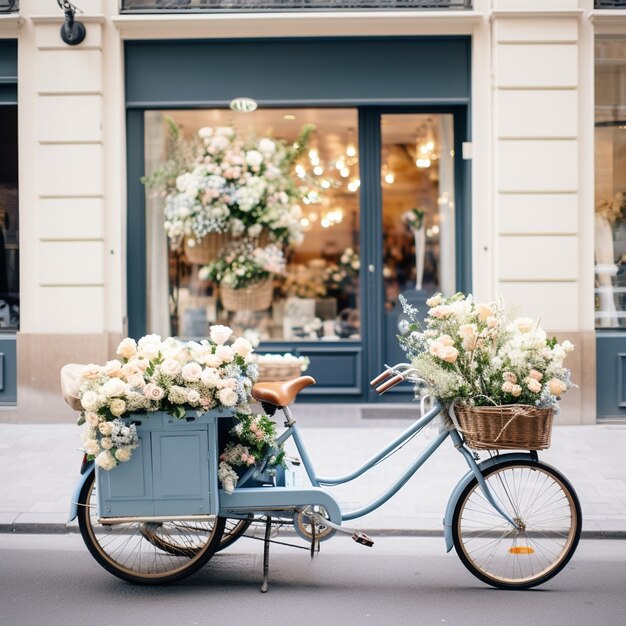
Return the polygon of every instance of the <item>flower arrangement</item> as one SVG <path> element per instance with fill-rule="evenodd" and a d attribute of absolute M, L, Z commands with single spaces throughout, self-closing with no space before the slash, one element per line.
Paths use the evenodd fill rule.
<path fill-rule="evenodd" d="M 421 229 L 423 227 L 425 214 L 427 212 L 423 209 L 417 208 L 412 208 L 411 210 L 404 213 L 402 219 L 407 228 L 412 231 L 416 231 Z"/>
<path fill-rule="evenodd" d="M 228 442 L 219 458 L 218 478 L 227 494 L 233 493 L 239 477 L 234 467 L 246 469 L 267 459 L 266 468 L 270 469 L 282 464 L 285 455 L 282 444 L 276 444 L 276 424 L 265 414 L 237 414 L 237 423 L 229 433 L 237 440 Z"/>
<path fill-rule="evenodd" d="M 329 265 L 326 269 L 325 282 L 329 291 L 334 292 L 340 291 L 346 287 L 353 285 L 354 281 L 358 279 L 360 267 L 360 262 L 359 253 L 352 248 L 347 248 L 341 256 L 338 264 Z"/>
<path fill-rule="evenodd" d="M 559 397 L 572 386 L 570 371 L 563 366 L 564 358 L 575 348 L 568 340 L 559 345 L 555 338 L 549 339 L 539 323 L 525 317 L 514 318 L 508 314 L 501 302 L 482 303 L 474 302 L 472 296 L 458 293 L 448 299 L 437 293 L 426 302 L 429 307 L 425 330 L 420 329 L 416 310 L 400 295 L 400 300 L 405 314 L 409 319 L 402 330 L 407 332 L 398 339 L 419 375 L 427 382 L 435 396 L 448 406 L 457 401 L 467 406 L 497 406 L 515 404 L 532 405 L 541 408 L 557 408 Z"/>
<path fill-rule="evenodd" d="M 198 132 L 198 142 L 190 145 L 182 138 L 175 124 L 170 122 L 170 133 L 174 127 L 175 158 L 169 160 L 160 171 L 143 181 L 148 185 L 164 187 L 167 194 L 165 200 L 165 227 L 172 249 L 178 249 L 185 239 L 188 246 L 192 246 L 210 233 L 229 233 L 235 237 L 245 236 L 256 239 L 267 228 L 273 240 L 286 244 L 297 244 L 302 241 L 301 212 L 299 202 L 306 193 L 305 182 L 291 175 L 296 159 L 303 153 L 314 126 L 307 125 L 303 128 L 297 141 L 291 146 L 272 138 L 238 134 L 233 127 L 201 128 Z M 195 155 L 192 160 L 188 156 L 190 152 Z"/>
<path fill-rule="evenodd" d="M 240 337 L 227 346 L 233 332 L 230 328 L 218 325 L 210 327 L 210 339 L 199 342 L 182 342 L 173 338 L 162 339 L 155 334 L 142 337 L 138 342 L 128 337 L 118 345 L 117 354 L 120 358 L 109 361 L 103 366 L 92 364 L 86 366 L 82 372 L 79 396 L 83 409 L 78 425 L 85 424 L 83 435 L 84 451 L 103 469 L 111 469 L 120 463 L 129 460 L 138 440 L 133 426 L 125 425 L 121 418 L 136 413 L 165 411 L 178 418 L 184 417 L 186 410 L 193 409 L 204 412 L 215 408 L 226 407 L 244 413 L 248 412 L 251 388 L 258 375 L 257 365 L 253 361 L 253 349 L 249 341 Z"/>
<path fill-rule="evenodd" d="M 298 366 L 301 372 L 305 372 L 310 364 L 310 359 L 305 356 L 296 356 L 292 353 L 274 354 L 267 353 L 262 355 L 257 356 L 256 361 L 259 366 L 266 365 L 272 366 L 279 365 Z"/>
<path fill-rule="evenodd" d="M 281 249 L 273 243 L 263 248 L 255 247 L 248 241 L 240 241 L 221 252 L 217 259 L 208 265 L 203 267 L 199 271 L 200 280 L 212 280 L 232 289 L 241 289 L 268 279 L 275 274 L 282 274 L 285 270 L 285 260 Z"/>
<path fill-rule="evenodd" d="M 611 198 L 605 198 L 599 203 L 596 209 L 596 214 L 607 220 L 609 224 L 613 224 L 622 221 L 626 218 L 626 193 L 621 192 L 616 194 Z"/>

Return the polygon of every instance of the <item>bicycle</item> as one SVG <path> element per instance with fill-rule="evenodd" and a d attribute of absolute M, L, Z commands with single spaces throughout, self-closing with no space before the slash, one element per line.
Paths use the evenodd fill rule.
<path fill-rule="evenodd" d="M 301 390 L 316 382 L 308 375 L 282 383 L 256 383 L 251 394 L 271 416 L 279 409 L 285 414 L 284 431 L 277 440 L 280 444 L 292 439 L 300 458 L 288 460 L 288 469 L 270 477 L 265 470 L 268 459 L 246 471 L 232 495 L 217 489 L 216 454 L 210 457 L 211 510 L 202 514 L 148 515 L 141 511 L 129 516 L 105 517 L 101 514 L 105 494 L 99 493 L 93 463 L 84 461 L 74 494 L 70 519 L 78 518 L 80 531 L 89 551 L 105 569 L 122 579 L 135 583 L 154 584 L 174 582 L 197 571 L 216 553 L 244 535 L 251 522 L 265 521 L 264 579 L 261 591 L 267 591 L 269 548 L 272 520 L 293 525 L 298 535 L 311 543 L 311 551 L 338 532 L 349 533 L 356 542 L 369 546 L 374 542 L 360 531 L 342 526 L 377 509 L 399 491 L 448 437 L 470 467 L 454 489 L 448 501 L 443 522 L 446 552 L 453 548 L 467 569 L 483 582 L 502 589 L 528 589 L 548 581 L 565 567 L 577 548 L 583 523 L 580 502 L 571 484 L 557 469 L 539 460 L 536 451 L 499 453 L 482 460 L 464 445 L 462 435 L 452 424 L 442 429 L 436 437 L 382 495 L 360 509 L 344 512 L 324 487 L 343 484 L 361 476 L 404 445 L 442 412 L 443 407 L 438 403 L 355 471 L 334 478 L 317 475 L 289 406 Z M 402 382 L 419 380 L 410 364 L 402 363 L 389 367 L 371 383 L 379 394 Z M 199 418 L 187 417 L 199 429 L 207 428 L 209 447 L 216 445 L 219 414 L 213 412 Z M 312 486 L 296 487 L 289 479 L 293 471 L 303 471 Z"/>

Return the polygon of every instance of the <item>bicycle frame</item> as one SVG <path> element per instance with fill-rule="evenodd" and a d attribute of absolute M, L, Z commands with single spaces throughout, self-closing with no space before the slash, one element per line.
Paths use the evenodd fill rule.
<path fill-rule="evenodd" d="M 277 439 L 277 443 L 281 444 L 292 438 L 299 454 L 305 471 L 313 487 L 321 487 L 345 484 L 363 475 L 385 457 L 396 449 L 433 420 L 444 408 L 437 402 L 434 407 L 358 468 L 346 475 L 335 477 L 325 477 L 317 475 L 298 428 L 291 415 L 289 407 L 283 407 L 286 429 Z M 450 435 L 457 450 L 464 456 L 472 474 L 476 477 L 481 489 L 487 500 L 501 516 L 513 526 L 519 528 L 518 524 L 499 504 L 494 498 L 473 455 L 463 444 L 462 438 L 456 429 L 442 431 L 383 494 L 365 506 L 349 512 L 341 512 L 341 521 L 347 521 L 357 519 L 377 509 L 399 491 Z M 256 469 L 252 468 L 242 478 L 240 482 L 242 486 L 254 475 Z"/>

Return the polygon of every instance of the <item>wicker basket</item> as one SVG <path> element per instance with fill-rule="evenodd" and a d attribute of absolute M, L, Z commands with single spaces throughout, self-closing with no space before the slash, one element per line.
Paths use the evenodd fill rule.
<path fill-rule="evenodd" d="M 290 380 L 300 376 L 302 372 L 301 365 L 297 363 L 258 363 L 259 373 L 257 382 L 269 382 Z"/>
<path fill-rule="evenodd" d="M 244 288 L 234 289 L 224 286 L 219 287 L 223 309 L 230 311 L 260 311 L 267 310 L 272 305 L 273 287 L 273 279 L 271 277 L 263 281 L 256 283 Z"/>
<path fill-rule="evenodd" d="M 188 246 L 188 239 L 185 238 L 184 248 L 185 256 L 190 263 L 200 265 L 205 265 L 214 260 L 218 256 L 220 252 L 227 244 L 229 240 L 229 236 L 225 233 L 209 233 L 204 237 L 192 246 Z"/>
<path fill-rule="evenodd" d="M 462 434 L 468 447 L 475 449 L 515 449 L 538 450 L 547 449 L 550 445 L 554 410 L 519 404 L 488 407 L 475 407 L 455 406 L 453 412 L 455 424 Z"/>

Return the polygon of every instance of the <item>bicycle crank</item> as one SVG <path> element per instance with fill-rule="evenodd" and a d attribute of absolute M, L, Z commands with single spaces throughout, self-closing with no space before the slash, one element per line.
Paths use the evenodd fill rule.
<path fill-rule="evenodd" d="M 332 529 L 338 532 L 350 535 L 353 540 L 358 543 L 365 546 L 370 547 L 374 546 L 374 541 L 366 534 L 362 531 L 341 526 L 332 522 L 317 512 L 310 513 L 310 518 L 312 522 Z"/>

